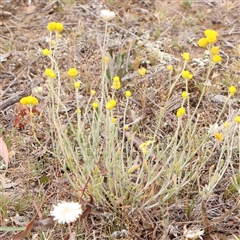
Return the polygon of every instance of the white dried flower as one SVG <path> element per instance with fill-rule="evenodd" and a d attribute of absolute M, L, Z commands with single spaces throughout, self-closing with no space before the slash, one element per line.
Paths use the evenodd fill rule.
<path fill-rule="evenodd" d="M 43 90 L 44 89 L 40 86 L 36 88 L 35 87 L 35 92 L 39 94 L 42 94 Z"/>
<path fill-rule="evenodd" d="M 189 239 L 193 240 L 200 239 L 202 240 L 204 238 L 200 237 L 204 234 L 204 230 L 198 230 L 200 229 L 192 230 L 187 230 L 187 228 L 184 232 L 184 236 L 185 238 L 191 240 Z"/>
<path fill-rule="evenodd" d="M 82 213 L 82 209 L 80 204 L 76 202 L 61 202 L 56 205 L 53 205 L 54 209 L 54 210 L 50 212 L 51 216 L 53 216 L 55 221 L 56 219 L 60 224 L 63 223 L 68 223 L 68 224 L 75 221 Z"/>
<path fill-rule="evenodd" d="M 101 14 L 100 14 L 102 18 L 106 21 L 110 21 L 111 20 L 115 17 L 115 13 L 112 11 L 104 9 L 105 10 L 101 10 Z"/>

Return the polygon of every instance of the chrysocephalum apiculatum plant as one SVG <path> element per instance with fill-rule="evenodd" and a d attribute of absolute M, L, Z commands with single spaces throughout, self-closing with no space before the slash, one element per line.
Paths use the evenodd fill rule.
<path fill-rule="evenodd" d="M 45 70 L 46 79 L 51 103 L 48 110 L 48 115 L 52 123 L 52 131 L 53 151 L 58 161 L 62 164 L 65 174 L 74 190 L 82 190 L 87 182 L 86 190 L 93 198 L 96 203 L 107 205 L 116 211 L 120 209 L 120 205 L 130 206 L 131 209 L 138 208 L 150 208 L 158 207 L 163 208 L 164 204 L 169 201 L 182 190 L 194 182 L 198 182 L 199 175 L 207 162 L 212 156 L 215 149 L 221 147 L 219 158 L 209 170 L 209 180 L 203 187 L 199 184 L 198 191 L 205 200 L 210 196 L 229 166 L 233 172 L 231 182 L 239 192 L 238 176 L 232 162 L 232 152 L 224 149 L 233 148 L 235 143 L 233 139 L 239 129 L 239 120 L 238 116 L 230 122 L 224 122 L 222 131 L 198 133 L 198 123 L 200 116 L 197 111 L 204 96 L 207 84 L 204 84 L 203 89 L 195 108 L 191 109 L 191 95 L 188 90 L 189 81 L 194 81 L 194 75 L 188 67 L 191 57 L 188 51 L 182 54 L 183 62 L 181 71 L 176 73 L 173 66 L 168 66 L 170 84 L 166 103 L 160 112 L 156 114 L 156 128 L 152 136 L 135 145 L 138 149 L 138 161 L 133 154 L 133 145 L 135 138 L 134 122 L 127 122 L 127 115 L 130 102 L 128 101 L 135 94 L 128 90 L 123 91 L 120 77 L 114 75 L 110 87 L 106 72 L 109 59 L 106 55 L 108 22 L 115 18 L 115 13 L 108 11 L 102 11 L 101 16 L 105 23 L 105 32 L 102 50 L 102 71 L 101 82 L 97 89 L 86 94 L 88 99 L 84 106 L 80 105 L 79 93 L 84 92 L 85 83 L 81 81 L 81 75 L 75 66 L 69 66 L 67 73 L 62 72 L 58 64 L 58 52 L 57 47 L 59 35 L 65 27 L 60 23 L 49 23 L 47 27 L 50 32 L 49 48 L 43 49 L 42 54 L 50 59 L 50 67 Z M 179 93 L 182 100 L 181 106 L 177 109 L 175 118 L 178 124 L 172 136 L 166 138 L 164 143 L 158 136 L 158 129 L 163 126 L 169 100 L 179 80 L 185 82 L 185 90 Z M 218 33 L 213 30 L 205 30 L 205 37 L 198 41 L 199 47 L 207 48 L 209 52 L 209 65 L 205 80 L 207 83 L 214 67 L 222 61 L 219 47 L 214 45 L 217 41 Z M 66 104 L 62 101 L 63 87 L 62 81 L 65 76 L 72 84 L 75 95 L 75 107 L 74 116 L 69 116 Z M 234 86 L 230 86 L 228 99 L 229 103 L 224 105 L 216 122 L 220 124 L 221 116 L 226 106 L 231 107 L 230 102 L 237 90 Z M 123 116 L 119 116 L 119 101 L 117 92 L 125 95 L 125 106 Z M 145 78 L 149 75 L 145 68 L 139 68 L 138 73 L 139 77 Z M 65 120 L 61 117 L 64 110 Z M 171 77 L 176 74 L 175 78 Z M 121 199 L 121 203 L 117 200 Z"/>

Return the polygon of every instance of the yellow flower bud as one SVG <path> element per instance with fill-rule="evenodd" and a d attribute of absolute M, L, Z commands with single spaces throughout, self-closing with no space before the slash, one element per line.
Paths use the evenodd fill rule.
<path fill-rule="evenodd" d="M 75 82 L 74 84 L 76 89 L 79 89 L 80 87 L 80 82 Z"/>
<path fill-rule="evenodd" d="M 207 46 L 208 44 L 208 42 L 206 38 L 200 38 L 198 41 L 198 46 L 203 47 L 203 48 Z"/>
<path fill-rule="evenodd" d="M 235 86 L 231 86 L 230 85 L 229 90 L 230 95 L 234 95 L 236 92 L 236 87 Z"/>
<path fill-rule="evenodd" d="M 219 47 L 213 46 L 210 50 L 213 55 L 218 55 L 219 53 Z"/>
<path fill-rule="evenodd" d="M 213 55 L 212 60 L 214 63 L 218 63 L 222 61 L 222 60 L 221 56 L 217 55 Z"/>
<path fill-rule="evenodd" d="M 188 93 L 185 91 L 182 92 L 182 97 L 183 99 L 187 99 L 188 97 Z"/>
<path fill-rule="evenodd" d="M 146 74 L 147 70 L 146 68 L 142 67 L 143 68 L 138 69 L 138 73 L 140 76 L 144 76 Z"/>
<path fill-rule="evenodd" d="M 42 52 L 43 55 L 46 56 L 50 55 L 51 51 L 48 49 L 43 49 Z"/>
<path fill-rule="evenodd" d="M 95 90 L 91 90 L 91 94 L 93 97 L 96 93 L 96 91 Z"/>
<path fill-rule="evenodd" d="M 94 109 L 97 109 L 99 105 L 97 102 L 93 102 L 92 105 Z"/>
<path fill-rule="evenodd" d="M 126 94 L 126 98 L 130 98 L 132 94 L 131 91 L 126 91 L 125 96 Z"/>
<path fill-rule="evenodd" d="M 185 113 L 186 112 L 184 107 L 180 107 L 182 108 L 179 108 L 177 112 L 177 116 L 178 118 L 182 117 Z"/>
<path fill-rule="evenodd" d="M 167 67 L 169 71 L 173 71 L 173 67 L 174 66 L 171 65 L 167 66 Z"/>
<path fill-rule="evenodd" d="M 183 53 L 183 57 L 185 61 L 189 61 L 190 59 L 190 54 L 188 52 L 184 52 L 186 53 Z"/>
<path fill-rule="evenodd" d="M 78 72 L 76 68 L 70 68 L 68 72 L 68 76 L 71 78 L 76 78 L 78 74 Z"/>

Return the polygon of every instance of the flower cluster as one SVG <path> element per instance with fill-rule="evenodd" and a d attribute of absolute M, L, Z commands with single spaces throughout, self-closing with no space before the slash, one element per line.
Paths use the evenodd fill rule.
<path fill-rule="evenodd" d="M 106 108 L 110 110 L 114 108 L 116 106 L 116 102 L 113 98 L 112 100 L 108 101 L 106 105 Z"/>
<path fill-rule="evenodd" d="M 56 76 L 56 75 L 53 71 L 52 69 L 46 69 L 45 71 L 45 75 L 51 78 L 55 78 Z"/>
<path fill-rule="evenodd" d="M 213 44 L 217 41 L 218 33 L 217 31 L 209 29 L 208 29 L 204 31 L 205 38 L 200 38 L 198 41 L 198 45 L 203 48 Z M 219 48 L 215 46 L 212 46 L 210 50 L 211 56 L 212 54 L 212 59 L 211 59 L 214 63 L 218 63 L 221 62 L 222 59 L 220 55 L 219 54 Z"/>
<path fill-rule="evenodd" d="M 193 76 L 189 71 L 185 70 L 182 72 L 182 77 L 187 80 L 189 80 L 193 78 Z"/>
<path fill-rule="evenodd" d="M 120 78 L 117 76 L 113 77 L 113 79 L 112 88 L 117 90 L 118 89 L 121 87 Z"/>
<path fill-rule="evenodd" d="M 55 32 L 59 33 L 63 31 L 64 27 L 62 23 L 56 22 L 50 22 L 47 27 L 47 29 L 51 32 Z"/>
<path fill-rule="evenodd" d="M 183 116 L 186 112 L 184 107 L 180 107 L 177 112 L 177 117 L 179 118 Z"/>
<path fill-rule="evenodd" d="M 37 105 L 38 103 L 38 99 L 36 97 L 30 96 L 25 97 L 21 98 L 20 103 L 27 106 L 31 106 L 32 107 Z"/>

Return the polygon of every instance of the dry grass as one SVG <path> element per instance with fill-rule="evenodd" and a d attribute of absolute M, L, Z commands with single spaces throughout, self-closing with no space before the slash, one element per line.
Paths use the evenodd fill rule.
<path fill-rule="evenodd" d="M 232 185 L 230 179 L 234 173 L 239 175 L 239 148 L 225 142 L 228 153 L 222 151 L 222 145 L 211 137 L 205 144 L 201 145 L 210 124 L 214 124 L 223 108 L 229 85 L 235 85 L 239 91 L 240 58 L 239 23 L 240 4 L 236 1 L 149 1 L 125 0 L 120 3 L 114 0 L 96 1 L 33 1 L 28 7 L 25 0 L 9 3 L 3 0 L 0 16 L 1 32 L 0 61 L 0 92 L 1 96 L 0 109 L 0 134 L 7 144 L 10 155 L 10 164 L 5 178 L 0 180 L 5 183 L 0 196 L 0 218 L 1 226 L 27 226 L 37 211 L 37 207 L 44 203 L 41 209 L 42 219 L 39 214 L 27 239 L 62 239 L 67 233 L 67 228 L 59 225 L 55 226 L 50 218 L 43 227 L 43 219 L 48 219 L 50 208 L 59 200 L 68 200 L 81 201 L 84 209 L 89 209 L 89 213 L 75 224 L 73 229 L 77 234 L 77 239 L 184 239 L 184 229 L 204 229 L 205 233 L 202 239 L 234 239 L 233 235 L 240 236 L 239 219 L 239 193 Z M 105 25 L 99 16 L 102 8 L 107 8 L 115 12 L 117 16 L 109 25 L 108 31 L 109 37 L 107 48 L 115 54 L 115 59 L 111 59 L 115 74 L 122 75 L 122 87 L 115 95 L 119 106 L 113 113 L 119 120 L 119 142 L 123 139 L 128 149 L 122 152 L 122 156 L 134 165 L 142 164 L 144 157 L 139 147 L 141 143 L 150 140 L 156 135 L 156 145 L 148 155 L 156 172 L 165 171 L 172 166 L 164 166 L 165 160 L 173 153 L 170 149 L 161 155 L 161 151 L 168 147 L 178 127 L 176 112 L 183 102 L 179 94 L 185 89 L 185 82 L 181 80 L 176 84 L 164 111 L 163 122 L 158 126 L 159 114 L 168 98 L 170 82 L 167 66 L 174 65 L 173 82 L 182 68 L 182 52 L 189 52 L 192 58 L 187 68 L 195 75 L 188 87 L 190 98 L 189 110 L 193 112 L 204 88 L 204 83 L 208 65 L 202 48 L 197 47 L 197 41 L 202 35 L 203 30 L 209 28 L 219 31 L 219 44 L 223 62 L 215 67 L 210 76 L 209 85 L 197 110 L 200 119 L 193 118 L 193 124 L 196 123 L 196 134 L 184 140 L 194 142 L 185 152 L 188 159 L 180 179 L 188 179 L 188 182 L 177 182 L 178 191 L 174 190 L 165 201 L 163 195 L 148 204 L 149 199 L 154 199 L 166 182 L 162 175 L 148 187 L 144 188 L 148 182 L 147 174 L 137 171 L 124 181 L 116 180 L 122 187 L 123 195 L 115 192 L 117 199 L 108 194 L 108 174 L 104 159 L 105 141 L 104 128 L 100 134 L 99 159 L 94 163 L 100 171 L 95 173 L 102 177 L 104 191 L 98 194 L 86 183 L 91 174 L 84 176 L 86 187 L 83 198 L 81 192 L 85 182 L 80 180 L 79 173 L 70 164 L 65 168 L 61 161 L 65 156 L 63 150 L 55 153 L 61 142 L 49 113 L 51 102 L 47 89 L 46 78 L 43 73 L 50 61 L 41 55 L 41 49 L 46 48 L 47 24 L 52 21 L 63 22 L 65 29 L 59 50 L 58 63 L 62 73 L 67 72 L 69 68 L 74 66 L 79 70 L 82 87 L 79 96 L 80 107 L 84 110 L 89 98 L 89 91 L 93 89 L 97 90 L 96 99 L 101 99 L 102 58 L 101 54 Z M 41 114 L 34 119 L 34 129 L 39 142 L 34 138 L 31 125 L 27 124 L 25 128 L 14 128 L 14 120 L 20 111 L 21 105 L 17 103 L 22 96 L 34 94 L 36 86 L 42 86 L 44 90 L 38 109 Z M 77 124 L 74 90 L 66 75 L 61 78 L 63 93 L 61 99 L 73 124 Z M 230 155 L 232 166 L 227 167 L 209 196 L 204 198 L 203 187 L 209 184 L 214 177 L 208 171 L 214 170 L 222 158 L 226 161 Z M 230 109 L 225 108 L 218 124 L 233 120 L 239 110 L 238 90 Z M 127 110 L 126 123 L 131 124 L 130 131 L 123 133 L 123 119 L 126 102 L 124 96 L 125 90 L 131 90 L 132 94 Z M 199 160 L 198 177 L 189 179 L 187 174 L 193 170 Z M 1 231 L 0 239 L 10 239 L 17 233 Z M 61 125 L 69 127 L 65 112 L 60 110 Z M 136 71 L 142 66 L 147 67 L 148 74 L 140 78 Z M 72 131 L 68 130 L 67 134 L 72 143 L 77 144 Z M 84 169 L 84 159 L 80 154 L 79 163 Z M 184 149 L 179 148 L 176 153 L 180 157 Z M 90 125 L 84 131 L 91 135 Z M 88 193 L 93 195 L 93 202 L 90 202 Z M 143 176 L 135 187 L 139 174 Z M 136 199 L 137 192 L 141 193 L 141 198 Z M 189 120 L 184 116 L 183 125 Z M 118 63 L 120 58 L 124 59 L 122 64 Z M 177 137 L 180 142 L 182 132 Z M 131 192 L 125 190 L 130 186 Z M 4 170 L 0 170 L 3 177 Z M 122 175 L 118 171 L 116 176 Z"/>

